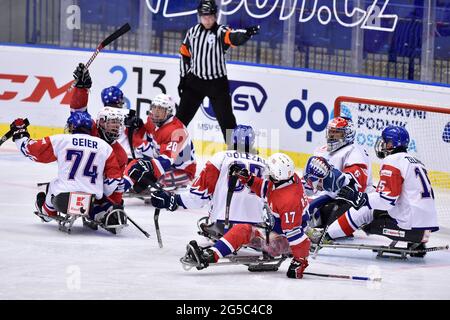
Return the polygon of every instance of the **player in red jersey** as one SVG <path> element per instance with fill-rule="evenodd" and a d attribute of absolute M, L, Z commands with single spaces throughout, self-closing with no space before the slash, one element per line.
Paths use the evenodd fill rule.
<path fill-rule="evenodd" d="M 137 149 L 142 153 L 144 159 L 134 160 L 129 163 L 126 172 L 126 178 L 128 182 L 128 187 L 133 186 L 133 189 L 138 193 L 146 189 L 150 183 L 158 182 L 165 186 L 177 187 L 187 185 L 194 178 L 196 171 L 196 162 L 194 156 L 194 148 L 193 143 L 185 126 L 174 116 L 175 110 L 175 102 L 172 97 L 166 94 L 160 94 L 152 99 L 152 103 L 150 109 L 150 114 L 145 124 L 137 131 L 137 135 L 144 141 Z"/>
<path fill-rule="evenodd" d="M 210 248 L 200 248 L 194 239 L 189 243 L 185 259 L 189 259 L 199 270 L 207 267 L 213 263 L 217 263 L 220 258 L 231 254 L 246 245 L 260 245 L 263 250 L 274 256 L 285 254 L 292 254 L 293 258 L 287 272 L 287 277 L 299 279 L 303 277 L 303 273 L 308 264 L 310 241 L 303 231 L 308 219 L 308 201 L 304 192 L 302 182 L 294 170 L 294 163 L 286 154 L 277 153 L 268 158 L 269 179 L 260 178 L 238 165 L 234 167 L 240 181 L 248 187 L 258 196 L 266 200 L 271 212 L 267 212 L 267 221 L 273 221 L 265 224 L 270 226 L 269 240 L 267 242 L 266 229 L 250 224 L 236 224 L 220 239 Z M 277 242 L 274 246 L 272 242 Z"/>

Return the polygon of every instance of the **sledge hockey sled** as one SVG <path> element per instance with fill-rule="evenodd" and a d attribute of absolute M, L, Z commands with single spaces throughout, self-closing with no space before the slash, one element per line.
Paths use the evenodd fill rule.
<path fill-rule="evenodd" d="M 420 247 L 418 243 L 412 243 L 407 247 L 398 247 L 397 245 L 398 241 L 392 241 L 390 245 L 386 246 L 379 245 L 351 244 L 338 243 L 326 244 L 320 244 L 319 249 L 323 248 L 344 249 L 369 250 L 377 253 L 376 258 L 380 258 L 397 259 L 406 260 L 407 256 L 416 257 L 422 257 L 428 252 L 438 251 L 443 250 L 448 250 L 450 245 L 439 246 L 426 248 L 424 247 Z M 311 243 L 311 248 L 314 249 L 319 245 Z"/>
<path fill-rule="evenodd" d="M 273 257 L 263 251 L 262 255 L 238 255 L 235 253 L 226 257 L 222 258 L 218 262 L 207 264 L 211 267 L 215 266 L 234 265 L 244 265 L 248 267 L 248 271 L 253 272 L 264 272 L 277 271 L 284 260 L 289 257 L 286 255 L 282 255 L 275 257 Z M 194 267 L 200 270 L 206 268 L 199 263 L 200 259 L 194 260 L 189 254 L 189 249 L 190 244 L 188 244 L 186 249 L 186 253 L 180 260 L 185 271 L 188 271 Z M 201 248 L 203 249 L 211 248 L 210 246 L 206 247 Z"/>

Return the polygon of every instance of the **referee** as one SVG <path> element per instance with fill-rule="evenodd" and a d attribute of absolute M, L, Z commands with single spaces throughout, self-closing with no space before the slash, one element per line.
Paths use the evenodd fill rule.
<path fill-rule="evenodd" d="M 225 54 L 230 47 L 242 45 L 259 32 L 259 26 L 238 30 L 233 30 L 226 26 L 217 23 L 217 6 L 214 0 L 201 0 L 197 9 L 200 20 L 200 23 L 190 28 L 180 48 L 181 57 L 180 62 L 180 83 L 178 87 L 179 94 L 181 99 L 176 117 L 187 126 L 192 120 L 205 97 L 209 98 L 222 132 L 225 142 L 228 142 L 227 129 L 234 129 L 237 124 L 233 113 L 225 60 Z"/>

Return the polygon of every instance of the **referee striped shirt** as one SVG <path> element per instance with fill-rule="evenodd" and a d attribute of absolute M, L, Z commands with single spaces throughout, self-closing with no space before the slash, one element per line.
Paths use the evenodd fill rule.
<path fill-rule="evenodd" d="M 189 72 L 201 79 L 206 80 L 218 79 L 227 75 L 225 54 L 228 48 L 232 46 L 230 39 L 230 33 L 235 32 L 242 32 L 242 30 L 233 31 L 227 26 L 217 24 L 208 30 L 204 28 L 202 24 L 197 24 L 188 30 L 185 38 L 180 48 L 180 52 L 182 56 L 180 63 L 180 71 L 181 77 L 186 76 Z"/>

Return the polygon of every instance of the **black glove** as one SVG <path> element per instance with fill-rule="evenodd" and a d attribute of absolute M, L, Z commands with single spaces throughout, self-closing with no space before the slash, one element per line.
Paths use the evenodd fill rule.
<path fill-rule="evenodd" d="M 255 26 L 249 27 L 244 30 L 246 30 L 246 34 L 248 37 L 252 37 L 251 36 L 259 34 L 260 26 L 258 25 L 259 26 Z"/>
<path fill-rule="evenodd" d="M 125 116 L 124 123 L 125 127 L 130 128 L 138 129 L 142 127 L 144 124 L 142 119 L 136 115 L 132 116 L 129 114 Z"/>
<path fill-rule="evenodd" d="M 337 199 L 341 199 L 346 201 L 349 203 L 357 210 L 366 205 L 368 206 L 369 205 L 367 193 L 357 191 L 349 186 L 344 186 L 346 187 L 341 188 L 336 198 Z"/>
<path fill-rule="evenodd" d="M 30 135 L 27 130 L 27 126 L 22 118 L 18 118 L 12 122 L 10 125 L 10 129 L 12 133 L 12 137 L 13 141 L 25 137 L 29 138 L 31 136 Z"/>
<path fill-rule="evenodd" d="M 73 76 L 76 81 L 75 83 L 75 87 L 80 88 L 91 88 L 92 84 L 92 81 L 88 70 L 83 63 L 79 63 L 79 64 L 73 73 Z"/>
<path fill-rule="evenodd" d="M 286 274 L 288 278 L 300 279 L 303 278 L 303 273 L 307 266 L 308 266 L 308 262 L 306 258 L 301 258 L 298 260 L 294 258 L 291 262 L 291 263 Z"/>
<path fill-rule="evenodd" d="M 177 198 L 179 196 L 169 192 L 161 190 L 152 193 L 151 196 L 151 203 L 154 207 L 162 209 L 163 208 L 167 209 L 171 211 L 175 211 L 178 207 Z"/>
<path fill-rule="evenodd" d="M 154 172 L 152 164 L 150 160 L 139 159 L 131 168 L 129 171 L 129 177 L 135 181 L 133 187 L 133 188 L 136 193 L 140 193 L 149 187 L 149 186 L 154 184 L 157 180 L 155 176 L 154 177 Z"/>
<path fill-rule="evenodd" d="M 242 168 L 242 165 L 236 164 L 237 163 L 230 165 L 229 171 L 229 175 L 237 175 L 241 183 L 244 184 L 248 185 L 250 188 L 253 183 L 254 181 L 254 175 L 250 174 L 248 170 L 246 168 Z"/>
<path fill-rule="evenodd" d="M 184 89 L 186 81 L 186 77 L 180 77 L 180 81 L 178 87 L 178 92 L 181 99 L 182 92 L 184 91 Z"/>

